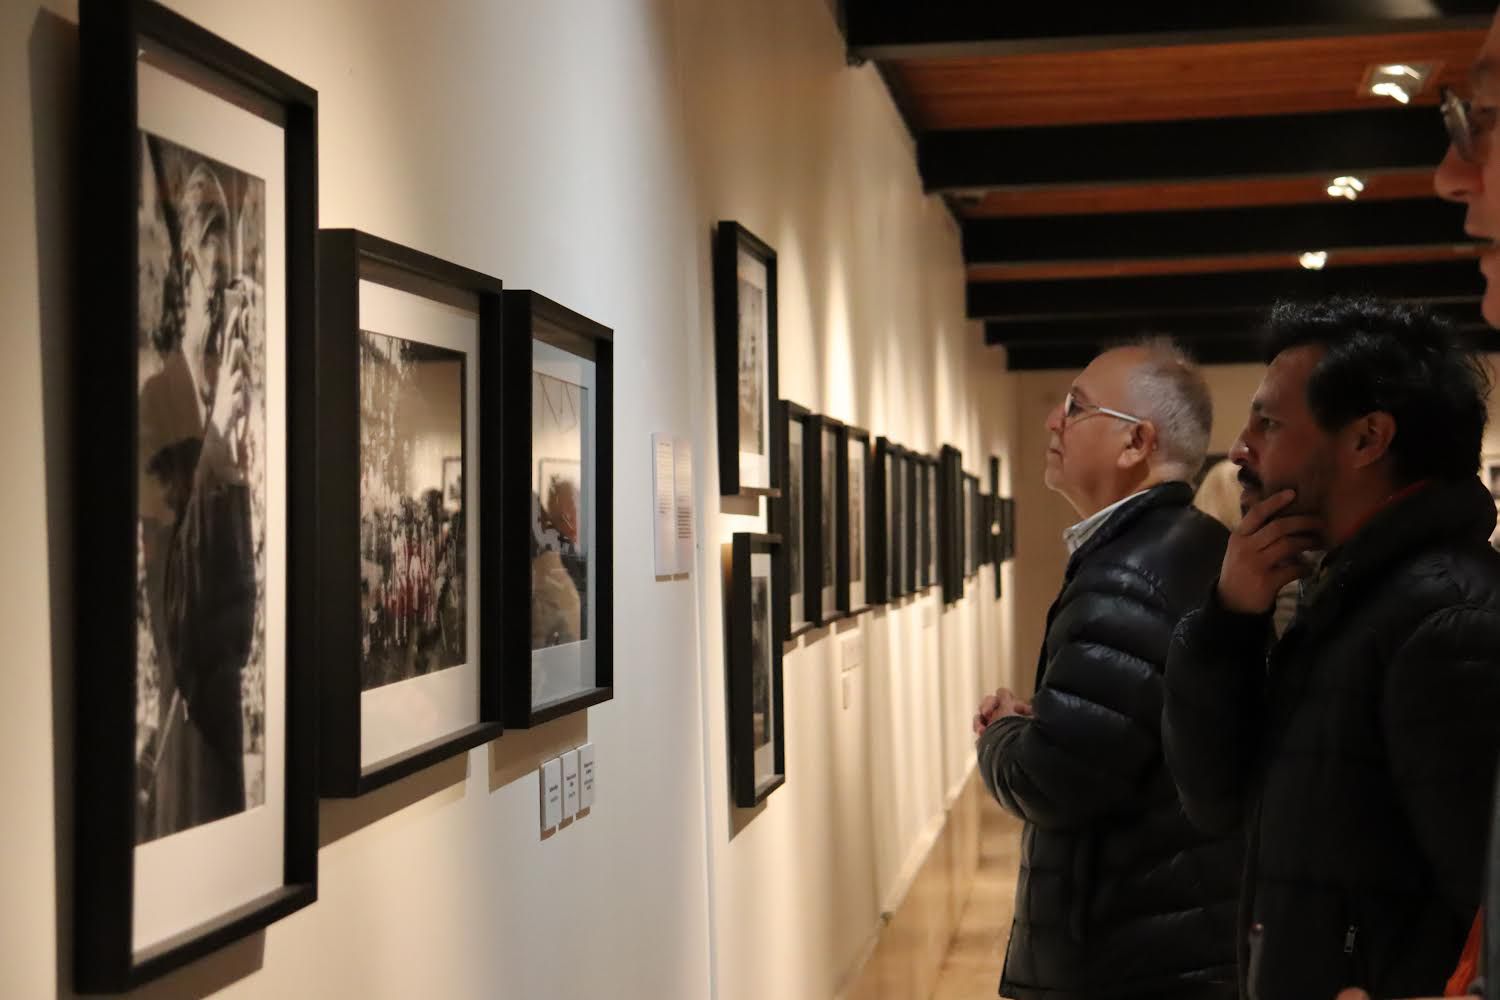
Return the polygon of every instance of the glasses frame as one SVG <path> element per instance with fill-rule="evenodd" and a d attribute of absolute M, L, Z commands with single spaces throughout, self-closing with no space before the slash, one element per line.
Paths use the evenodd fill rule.
<path fill-rule="evenodd" d="M 1092 413 L 1098 413 L 1110 416 L 1137 425 L 1146 423 L 1146 419 L 1124 412 L 1095 404 L 1079 401 L 1074 392 L 1070 391 L 1064 397 L 1062 416 L 1064 425 L 1071 425 L 1082 419 L 1082 415 Z M 1072 415 L 1075 406 L 1079 412 L 1078 416 Z"/>
<path fill-rule="evenodd" d="M 1442 87 L 1439 108 L 1450 142 L 1462 159 L 1473 164 L 1480 164 L 1483 158 L 1479 154 L 1479 128 L 1474 122 L 1471 102 L 1460 97 L 1451 87 Z"/>

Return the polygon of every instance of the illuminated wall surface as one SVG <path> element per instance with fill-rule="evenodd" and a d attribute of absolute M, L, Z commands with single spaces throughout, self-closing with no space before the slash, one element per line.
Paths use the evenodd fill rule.
<path fill-rule="evenodd" d="M 1031 672 L 1030 645 L 1015 648 L 1011 598 L 1025 589 L 1009 567 L 1006 602 L 995 602 L 987 568 L 962 602 L 945 610 L 926 597 L 803 637 L 785 656 L 787 781 L 757 813 L 733 810 L 727 780 L 720 546 L 736 530 L 764 530 L 764 505 L 717 498 L 709 257 L 712 222 L 736 218 L 779 251 L 781 396 L 926 453 L 951 442 L 983 477 L 992 453 L 1019 489 L 1037 465 L 1036 418 L 964 312 L 958 232 L 942 202 L 922 195 L 909 138 L 872 66 L 852 70 L 824 0 L 564 0 L 560 1 L 174 0 L 173 8 L 317 89 L 320 102 L 320 224 L 359 228 L 539 291 L 615 329 L 616 699 L 584 714 L 485 747 L 360 800 L 323 804 L 320 901 L 253 938 L 142 992 L 148 996 L 316 997 L 829 998 L 848 984 L 876 936 L 882 911 L 896 907 L 973 765 L 969 718 L 980 692 Z M 69 931 L 70 615 L 64 332 L 87 285 L 70 274 L 77 43 L 73 3 L 12 0 L 0 10 L 0 217 L 4 223 L 0 449 L 7 487 L 0 494 L 6 696 L 0 700 L 0 789 L 6 817 L 0 864 L 0 997 L 46 997 L 65 992 Z M 693 579 L 657 582 L 651 569 L 650 432 L 688 434 L 694 440 L 700 549 Z M 598 790 L 592 816 L 543 841 L 538 834 L 536 763 L 588 739 L 597 746 Z M 1022 546 L 1050 572 L 1053 538 L 1028 535 Z M 1022 525 L 1044 521 L 1023 502 Z"/>

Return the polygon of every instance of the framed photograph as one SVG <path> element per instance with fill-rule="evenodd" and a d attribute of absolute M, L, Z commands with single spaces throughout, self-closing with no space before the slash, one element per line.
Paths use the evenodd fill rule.
<path fill-rule="evenodd" d="M 832 418 L 820 415 L 811 417 L 808 423 L 807 471 L 808 497 L 805 543 L 805 587 L 808 617 L 818 624 L 828 624 L 844 614 L 838 607 L 839 584 L 837 552 L 839 536 L 846 530 L 838 500 L 837 485 L 843 424 Z"/>
<path fill-rule="evenodd" d="M 890 527 L 888 538 L 889 553 L 888 560 L 891 572 L 891 596 L 898 599 L 910 594 L 907 553 L 908 529 L 907 511 L 909 506 L 908 483 L 906 473 L 907 462 L 905 449 L 897 445 L 892 445 L 889 451 L 889 464 L 887 470 L 890 498 L 888 511 Z"/>
<path fill-rule="evenodd" d="M 508 728 L 527 729 L 613 698 L 613 520 L 613 355 L 611 330 L 533 291 L 504 292 L 507 387 L 499 419 L 484 426 L 506 428 L 499 477 L 485 476 L 486 496 L 499 496 L 504 529 L 500 568 L 508 612 L 495 614 L 496 621 L 517 621 L 516 608 L 528 609 L 525 647 L 518 641 L 503 661 L 503 721 Z"/>
<path fill-rule="evenodd" d="M 746 809 L 756 806 L 785 781 L 782 654 L 783 638 L 775 631 L 775 583 L 786 571 L 778 572 L 780 539 L 775 535 L 736 533 L 727 548 L 725 591 L 727 606 L 730 774 L 735 805 Z"/>
<path fill-rule="evenodd" d="M 939 561 L 938 499 L 939 461 L 930 455 L 922 458 L 922 488 L 923 498 L 921 528 L 923 534 L 922 549 L 922 588 L 930 588 L 940 584 Z"/>
<path fill-rule="evenodd" d="M 939 569 L 944 603 L 954 603 L 963 597 L 965 586 L 964 559 L 966 524 L 963 514 L 965 489 L 962 468 L 962 452 L 950 445 L 943 445 L 939 459 L 939 479 L 937 491 L 939 542 Z"/>
<path fill-rule="evenodd" d="M 777 356 L 777 275 L 775 250 L 734 221 L 718 222 L 713 248 L 716 388 L 718 404 L 720 484 L 721 495 L 757 496 L 774 494 L 776 487 L 771 459 L 771 427 L 773 403 L 778 397 Z"/>
<path fill-rule="evenodd" d="M 902 564 L 904 579 L 904 593 L 915 594 L 920 589 L 920 507 L 922 499 L 920 480 L 921 456 L 908 450 L 902 451 L 903 481 L 903 541 Z"/>
<path fill-rule="evenodd" d="M 890 539 L 892 530 L 891 511 L 894 502 L 891 493 L 891 467 L 892 443 L 884 437 L 877 437 L 874 446 L 869 481 L 867 546 L 868 568 L 867 592 L 871 605 L 887 604 L 894 599 L 891 575 L 891 562 Z"/>
<path fill-rule="evenodd" d="M 868 537 L 869 433 L 857 427 L 845 426 L 842 430 L 840 447 L 844 459 L 838 463 L 837 506 L 843 513 L 845 528 L 839 533 L 838 556 L 838 608 L 846 614 L 858 614 L 869 607 L 867 579 L 869 562 L 867 554 Z"/>
<path fill-rule="evenodd" d="M 80 214 L 90 233 L 80 244 L 79 329 L 88 343 L 76 360 L 78 496 L 75 543 L 77 624 L 73 987 L 82 993 L 120 992 L 137 986 L 273 923 L 316 899 L 318 802 L 316 760 L 315 419 L 317 96 L 311 88 L 161 6 L 139 0 L 82 0 L 80 7 Z"/>
<path fill-rule="evenodd" d="M 983 517 L 980 505 L 979 484 L 978 477 L 972 474 L 964 473 L 963 516 L 965 545 L 964 560 L 966 578 L 972 578 L 978 574 L 983 544 Z"/>
<path fill-rule="evenodd" d="M 323 796 L 355 797 L 501 735 L 498 683 L 502 649 L 497 626 L 506 610 L 499 589 L 485 586 L 489 561 L 500 557 L 479 501 L 482 476 L 490 475 L 481 427 L 494 425 L 503 398 L 500 281 L 362 232 L 340 228 L 319 233 L 320 319 L 318 334 L 318 576 L 321 691 L 319 771 Z"/>
<path fill-rule="evenodd" d="M 783 484 L 779 496 L 770 500 L 769 511 L 772 530 L 781 537 L 787 572 L 787 582 L 778 592 L 778 633 L 788 640 L 799 636 L 814 625 L 807 599 L 806 576 L 806 529 L 808 508 L 807 474 L 809 459 L 807 447 L 811 414 L 807 409 L 789 401 L 780 400 L 775 407 L 775 432 L 773 438 L 773 457 L 778 481 Z"/>

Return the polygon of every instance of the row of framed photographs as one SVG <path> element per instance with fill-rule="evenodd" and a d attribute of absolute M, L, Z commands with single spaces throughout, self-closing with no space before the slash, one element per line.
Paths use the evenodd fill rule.
<path fill-rule="evenodd" d="M 1013 555 L 1014 502 L 979 492 L 979 477 L 962 472 L 962 453 L 946 445 L 939 457 L 926 456 L 877 437 L 871 450 L 869 433 L 782 399 L 775 405 L 771 455 L 782 488 L 770 503 L 771 533 L 736 533 L 724 554 L 731 790 L 737 807 L 753 808 L 785 781 L 783 726 L 783 644 L 816 627 L 941 586 L 945 603 L 958 600 L 984 563 L 997 564 L 995 597 L 1001 597 L 998 564 Z M 992 459 L 992 483 L 998 484 L 999 459 Z"/>
<path fill-rule="evenodd" d="M 498 279 L 351 229 L 317 229 L 317 95 L 311 88 L 148 0 L 84 0 L 80 7 L 83 216 L 95 226 L 84 246 L 78 376 L 77 664 L 74 986 L 85 993 L 127 990 L 267 925 L 316 899 L 318 798 L 357 796 L 497 737 L 612 697 L 612 331 L 533 292 L 506 290 Z"/>

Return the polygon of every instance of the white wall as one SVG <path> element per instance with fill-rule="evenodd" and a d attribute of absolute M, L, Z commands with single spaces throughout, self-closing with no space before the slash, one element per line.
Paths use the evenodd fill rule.
<path fill-rule="evenodd" d="M 944 613 L 919 600 L 804 639 L 786 658 L 788 782 L 756 815 L 732 809 L 727 785 L 719 547 L 736 530 L 760 530 L 763 511 L 718 499 L 714 455 L 709 237 L 715 219 L 737 218 L 780 251 L 781 395 L 928 452 L 950 441 L 983 476 L 992 452 L 1012 471 L 1014 408 L 1000 358 L 964 318 L 957 229 L 940 203 L 921 194 L 910 141 L 873 68 L 848 69 L 828 6 L 818 0 L 556 0 L 552 3 L 376 0 L 172 0 L 171 6 L 319 90 L 321 225 L 356 227 L 538 290 L 616 330 L 616 699 L 581 716 L 501 741 L 354 803 L 324 803 L 319 901 L 256 938 L 142 991 L 145 996 L 410 997 L 829 998 L 850 977 L 973 763 L 967 720 L 980 690 L 1013 677 L 1008 606 L 993 603 L 989 570 L 962 604 Z M 77 10 L 69 0 L 8 0 L 0 14 L 0 202 L 4 363 L 0 368 L 0 454 L 11 487 L 0 493 L 0 538 L 9 572 L 0 630 L 8 639 L 7 696 L 0 704 L 0 789 L 8 816 L 0 867 L 0 996 L 66 995 L 71 677 L 65 359 L 61 347 L 77 288 L 68 270 Z M 654 429 L 695 437 L 701 544 L 695 580 L 655 583 L 651 572 L 648 442 Z M 587 738 L 598 746 L 599 792 L 593 815 L 543 842 L 538 836 L 535 762 Z M 864 650 L 844 710 L 837 649 L 848 636 Z"/>

